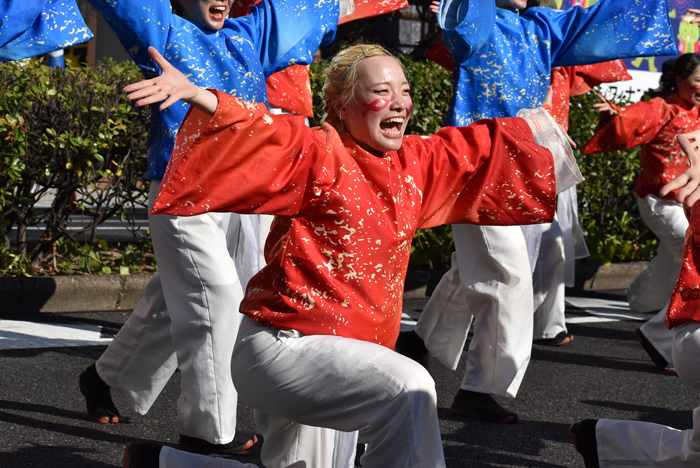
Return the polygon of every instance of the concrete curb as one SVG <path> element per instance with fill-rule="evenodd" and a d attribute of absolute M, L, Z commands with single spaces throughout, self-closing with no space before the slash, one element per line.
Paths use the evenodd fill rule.
<path fill-rule="evenodd" d="M 583 289 L 593 291 L 620 290 L 626 289 L 643 271 L 647 269 L 649 262 L 632 262 L 630 263 L 621 263 L 604 266 L 592 266 L 584 265 L 577 267 L 576 274 L 584 280 Z"/>
<path fill-rule="evenodd" d="M 134 308 L 141 297 L 151 275 L 108 275 L 92 276 L 74 275 L 72 276 L 37 277 L 0 278 L 0 309 L 2 314 L 22 314 L 64 312 L 102 311 Z"/>
<path fill-rule="evenodd" d="M 121 309 L 133 309 L 141 298 L 151 275 L 106 275 L 92 276 L 75 275 L 71 276 L 39 277 L 0 277 L 0 313 L 4 315 L 43 313 L 100 311 L 109 311 Z M 639 274 L 647 268 L 648 262 L 634 262 L 604 266 L 576 265 L 577 286 L 590 291 L 625 290 Z M 411 270 L 407 273 L 404 294 L 405 299 L 425 299 L 427 290 L 431 292 L 445 271 Z"/>

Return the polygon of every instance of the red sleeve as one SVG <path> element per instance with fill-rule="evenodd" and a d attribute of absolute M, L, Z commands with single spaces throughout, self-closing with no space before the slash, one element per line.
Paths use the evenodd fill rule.
<path fill-rule="evenodd" d="M 248 15 L 252 6 L 259 2 L 261 0 L 233 0 L 229 14 L 229 17 L 235 18 Z"/>
<path fill-rule="evenodd" d="M 627 72 L 626 67 L 621 59 L 602 63 L 581 66 L 559 67 L 552 70 L 551 83 L 553 93 L 552 102 L 552 114 L 556 121 L 566 129 L 568 129 L 569 122 L 570 100 L 571 96 L 576 96 L 588 93 L 593 88 L 603 83 L 631 80 L 632 78 Z"/>
<path fill-rule="evenodd" d="M 436 63 L 449 71 L 454 71 L 453 61 L 452 56 L 449 50 L 442 40 L 442 31 L 429 43 L 423 55 L 428 59 Z"/>
<path fill-rule="evenodd" d="M 328 127 L 314 130 L 307 128 L 302 117 L 290 115 L 270 115 L 264 105 L 248 103 L 216 90 L 210 90 L 217 95 L 219 101 L 215 113 L 211 117 L 193 107 L 189 111 L 180 127 L 174 150 L 160 188 L 152 213 L 165 213 L 184 216 L 213 212 L 261 213 L 290 216 L 298 214 L 302 208 L 320 161 L 325 159 L 334 140 L 341 141 L 336 133 Z"/>
<path fill-rule="evenodd" d="M 365 18 L 373 17 L 407 8 L 409 7 L 409 2 L 406 0 L 383 0 L 379 1 L 375 0 L 354 0 L 355 10 L 353 14 L 344 17 L 339 20 L 338 25 L 352 21 Z"/>
<path fill-rule="evenodd" d="M 681 270 L 670 301 L 666 317 L 667 327 L 672 328 L 689 321 L 700 321 L 700 275 L 694 262 L 694 258 L 700 258 L 700 204 L 696 203 L 692 210 L 689 227 L 686 233 Z"/>
<path fill-rule="evenodd" d="M 620 115 L 614 116 L 600 126 L 593 138 L 583 147 L 582 153 L 586 154 L 615 151 L 621 149 L 629 149 L 649 142 L 657 135 L 663 125 L 673 117 L 670 106 L 661 98 L 655 98 L 647 102 L 640 102 L 630 106 L 619 108 Z"/>
<path fill-rule="evenodd" d="M 571 92 L 571 79 L 574 67 L 558 67 L 552 70 L 551 78 L 552 96 L 552 115 L 556 122 L 560 124 L 564 129 L 568 129 L 569 121 L 570 102 Z"/>
<path fill-rule="evenodd" d="M 294 114 L 312 118 L 313 116 L 313 105 L 309 74 L 309 66 L 293 65 L 270 76 L 266 81 L 269 102 L 271 106 L 277 107 Z"/>
<path fill-rule="evenodd" d="M 403 144 L 417 145 L 425 153 L 421 158 L 424 165 L 425 185 L 419 228 L 425 228 L 443 224 L 462 223 L 488 225 L 516 225 L 551 222 L 553 218 L 556 187 L 554 168 L 551 151 L 535 144 L 533 134 L 525 120 L 517 118 L 480 120 L 467 127 L 446 127 L 428 139 L 407 141 Z"/>
<path fill-rule="evenodd" d="M 621 81 L 627 81 L 633 79 L 628 73 L 623 60 L 617 60 L 595 64 L 572 67 L 573 73 L 570 88 L 571 95 L 576 96 L 588 93 L 594 87 L 604 83 L 611 83 Z"/>

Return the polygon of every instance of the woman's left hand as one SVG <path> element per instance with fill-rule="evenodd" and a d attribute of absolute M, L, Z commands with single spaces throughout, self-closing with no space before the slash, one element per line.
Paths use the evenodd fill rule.
<path fill-rule="evenodd" d="M 676 197 L 676 201 L 684 204 L 687 208 L 691 208 L 700 198 L 700 154 L 699 150 L 700 140 L 700 130 L 686 134 L 680 134 L 676 138 L 683 151 L 688 157 L 690 168 L 685 171 L 674 180 L 666 185 L 660 190 L 659 194 L 662 198 L 672 192 L 679 189 Z"/>

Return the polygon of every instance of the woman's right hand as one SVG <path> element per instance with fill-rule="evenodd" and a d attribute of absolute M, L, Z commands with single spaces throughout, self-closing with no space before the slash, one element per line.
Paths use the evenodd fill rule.
<path fill-rule="evenodd" d="M 682 149 L 688 158 L 690 167 L 684 172 L 671 182 L 664 186 L 659 193 L 660 197 L 664 197 L 675 190 L 679 190 L 676 197 L 676 201 L 684 204 L 687 208 L 691 208 L 695 202 L 700 199 L 700 130 L 686 134 L 680 134 L 676 138 Z"/>
<path fill-rule="evenodd" d="M 145 80 L 126 86 L 123 90 L 127 95 L 128 100 L 137 100 L 136 106 L 144 106 L 163 101 L 159 106 L 159 110 L 163 110 L 180 100 L 184 101 L 211 115 L 216 111 L 218 100 L 214 94 L 191 83 L 185 75 L 173 66 L 153 47 L 149 47 L 148 51 L 150 56 L 162 71 L 161 75 L 153 79 Z"/>
<path fill-rule="evenodd" d="M 593 105 L 592 107 L 596 109 L 600 113 L 604 113 L 611 117 L 615 115 L 619 115 L 619 113 L 614 105 L 608 100 L 600 94 L 597 95 L 601 102 Z"/>

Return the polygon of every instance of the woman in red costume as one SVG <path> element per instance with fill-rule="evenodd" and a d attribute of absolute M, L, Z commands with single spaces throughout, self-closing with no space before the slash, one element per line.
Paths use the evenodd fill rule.
<path fill-rule="evenodd" d="M 661 196 L 659 192 L 662 187 L 673 180 L 687 168 L 687 159 L 675 139 L 676 135 L 700 130 L 700 54 L 685 54 L 677 59 L 670 79 L 666 81 L 661 97 L 620 108 L 607 101 L 594 106 L 601 112 L 599 129 L 593 138 L 582 150 L 585 154 L 610 151 L 642 145 L 641 159 L 642 169 L 637 179 L 636 190 L 640 214 L 647 225 L 660 240 L 658 250 L 648 269 L 639 276 L 627 290 L 627 297 L 632 311 L 641 312 L 661 311 L 641 328 L 635 331 L 636 336 L 657 366 L 664 368 L 672 365 L 671 338 L 663 322 L 667 303 L 681 267 L 681 257 L 685 233 L 688 225 L 682 206 L 675 201 L 676 192 Z"/>
<path fill-rule="evenodd" d="M 160 77 L 129 86 L 125 90 L 140 106 L 162 101 L 161 110 L 181 99 L 193 106 L 180 128 L 177 145 L 152 212 L 190 215 L 207 211 L 276 214 L 266 245 L 267 265 L 250 282 L 240 310 L 245 316 L 233 356 L 234 382 L 242 399 L 256 411 L 256 424 L 265 437 L 262 456 L 268 467 L 283 466 L 286 454 L 300 446 L 289 436 L 295 425 L 325 427 L 345 432 L 359 431 L 359 441 L 368 445 L 361 460 L 363 467 L 445 467 L 433 380 L 421 364 L 392 351 L 400 328 L 403 285 L 415 230 L 448 223 L 519 225 L 552 221 L 556 191 L 569 188 L 577 170 L 565 135 L 543 108 L 522 112 L 523 118 L 482 120 L 467 127 L 447 127 L 431 137 L 403 136 L 413 109 L 409 86 L 400 63 L 380 46 L 356 45 L 343 50 L 331 61 L 323 89 L 327 123 L 318 129 L 305 127 L 303 117 L 269 114 L 263 105 L 248 103 L 218 91 L 197 88 L 152 50 L 152 56 L 164 72 Z M 151 445 L 131 444 L 125 454 L 126 460 L 153 458 L 163 466 L 203 466 L 211 459 Z M 317 466 L 312 443 L 305 467 Z"/>
<path fill-rule="evenodd" d="M 694 468 L 700 465 L 700 406 L 693 410 L 693 425 L 691 429 L 681 430 L 649 422 L 605 419 L 589 419 L 573 424 L 570 428 L 570 433 L 577 450 L 583 457 L 586 468 L 624 468 L 632 466 L 658 466 L 684 468 Z M 675 193 L 675 200 L 680 204 L 684 204 L 691 218 L 685 239 L 682 267 L 673 291 L 665 320 L 672 333 L 672 355 L 678 377 L 691 388 L 700 390 L 700 274 L 694 260 L 700 255 L 700 200 L 700 154 L 697 147 L 700 142 L 700 130 L 691 134 L 678 136 L 678 141 L 691 163 L 691 167 L 659 192 L 662 197 Z"/>
<path fill-rule="evenodd" d="M 584 154 L 612 151 L 642 145 L 641 161 L 642 169 L 637 179 L 636 188 L 640 212 L 645 222 L 660 240 L 659 249 L 648 270 L 637 278 L 627 291 L 631 310 L 638 312 L 658 311 L 666 304 L 679 271 L 684 235 L 688 225 L 681 206 L 675 200 L 675 192 L 662 197 L 658 194 L 661 187 L 673 180 L 687 168 L 686 163 L 687 159 L 676 142 L 674 136 L 700 129 L 700 56 L 696 54 L 685 54 L 677 60 L 663 96 L 621 108 L 607 101 L 595 105 L 601 114 L 599 128 L 593 138 L 582 150 Z"/>

